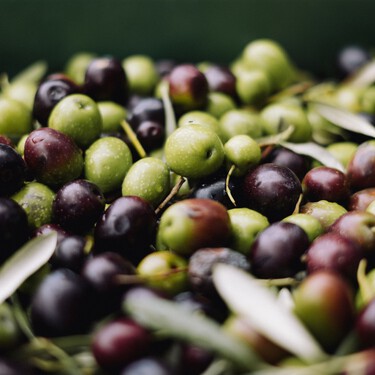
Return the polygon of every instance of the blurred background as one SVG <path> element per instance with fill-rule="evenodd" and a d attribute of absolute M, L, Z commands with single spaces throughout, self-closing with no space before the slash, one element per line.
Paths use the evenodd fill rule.
<path fill-rule="evenodd" d="M 367 48 L 375 45 L 375 30 L 374 25 L 375 1 L 371 0 L 90 0 L 0 0 L 0 71 L 14 74 L 36 60 L 43 59 L 48 60 L 51 71 L 61 70 L 69 57 L 76 52 L 85 51 L 113 55 L 120 58 L 137 53 L 147 54 L 156 59 L 173 58 L 182 62 L 195 62 L 208 60 L 227 63 L 236 58 L 246 44 L 256 38 L 273 38 L 284 46 L 298 66 L 324 76 L 332 74 L 336 52 L 343 46 L 349 44 L 360 44 Z"/>

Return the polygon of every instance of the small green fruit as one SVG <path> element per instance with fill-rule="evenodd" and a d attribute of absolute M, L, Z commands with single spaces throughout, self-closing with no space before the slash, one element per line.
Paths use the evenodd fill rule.
<path fill-rule="evenodd" d="M 55 106 L 50 115 L 48 123 L 48 126 L 65 134 L 70 136 L 80 148 L 86 148 L 92 144 L 99 136 L 102 131 L 102 118 L 96 102 L 86 95 L 78 94 L 73 94 L 65 97 Z"/>
<path fill-rule="evenodd" d="M 105 133 L 116 132 L 121 129 L 121 121 L 125 119 L 126 115 L 126 111 L 124 107 L 114 102 L 107 101 L 105 102 L 99 102 L 97 103 L 102 119 L 103 123 L 102 132 Z"/>
<path fill-rule="evenodd" d="M 263 230 L 269 226 L 269 222 L 267 218 L 261 214 L 254 210 L 246 208 L 236 208 L 228 210 L 228 212 L 230 219 L 232 231 L 231 229 L 230 249 L 231 248 L 246 255 L 248 255 L 252 245 L 257 235 Z"/>
<path fill-rule="evenodd" d="M 91 53 L 85 52 L 79 52 L 81 53 L 74 54 L 68 61 L 65 68 L 65 73 L 74 81 L 78 84 L 84 84 L 85 74 L 88 66 L 91 62 L 97 55 Z"/>
<path fill-rule="evenodd" d="M 206 107 L 206 111 L 213 116 L 219 119 L 227 112 L 231 110 L 236 108 L 236 104 L 233 99 L 233 98 L 226 94 L 219 92 L 208 92 L 208 99 Z"/>
<path fill-rule="evenodd" d="M 264 71 L 260 70 L 245 70 L 237 75 L 236 86 L 237 92 L 240 99 L 244 104 L 253 105 L 260 103 L 265 100 L 271 91 L 271 87 L 268 76 Z"/>
<path fill-rule="evenodd" d="M 224 147 L 218 135 L 214 132 L 203 126 L 197 125 L 187 125 L 177 129 L 168 137 L 164 148 L 166 161 L 171 170 L 177 174 L 185 177 L 194 179 L 204 177 L 213 173 L 219 169 L 223 163 L 224 159 Z"/>
<path fill-rule="evenodd" d="M 170 172 L 168 167 L 162 160 L 152 157 L 148 157 L 139 160 L 131 166 L 124 179 L 122 185 L 122 195 L 134 195 L 142 198 L 155 207 L 167 196 L 170 190 Z"/>
<path fill-rule="evenodd" d="M 302 213 L 297 213 L 299 214 L 294 214 L 287 217 L 282 220 L 288 222 L 298 225 L 302 229 L 306 232 L 306 233 L 310 242 L 311 242 L 320 235 L 324 232 L 322 225 L 318 219 L 311 215 Z"/>
<path fill-rule="evenodd" d="M 86 150 L 84 172 L 86 178 L 98 186 L 103 193 L 107 193 L 121 188 L 121 185 L 126 175 L 132 164 L 132 155 L 128 146 L 120 139 L 113 137 L 104 137 L 96 141 Z"/>
<path fill-rule="evenodd" d="M 212 130 L 218 134 L 220 135 L 219 123 L 217 119 L 212 115 L 208 113 L 201 111 L 190 111 L 181 116 L 178 122 L 178 126 L 181 127 L 187 125 L 201 125 L 206 127 Z"/>

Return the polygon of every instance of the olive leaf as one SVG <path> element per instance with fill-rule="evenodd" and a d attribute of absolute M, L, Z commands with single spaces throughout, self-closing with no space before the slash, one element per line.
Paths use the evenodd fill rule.
<path fill-rule="evenodd" d="M 57 240 L 57 235 L 55 231 L 46 235 L 38 236 L 31 240 L 23 246 L 12 256 L 8 259 L 0 269 L 0 303 L 4 302 L 7 298 L 11 296 L 22 283 L 48 261 L 55 249 Z"/>
<path fill-rule="evenodd" d="M 21 72 L 14 76 L 11 82 L 25 81 L 37 83 L 43 78 L 46 73 L 48 68 L 48 63 L 47 65 L 46 61 L 40 60 L 41 61 L 37 61 L 29 66 Z"/>
<path fill-rule="evenodd" d="M 279 303 L 277 296 L 270 290 L 260 285 L 258 281 L 246 272 L 235 267 L 223 264 L 218 264 L 214 267 L 213 276 L 213 280 L 217 290 L 232 311 L 247 320 L 253 327 L 270 340 L 297 356 L 308 363 L 314 363 L 327 357 L 320 346 L 295 315 L 289 310 Z"/>
<path fill-rule="evenodd" d="M 367 87 L 374 83 L 375 81 L 375 60 L 372 60 L 361 68 L 352 76 L 348 79 L 345 83 L 350 85 L 354 87 L 358 87 L 360 88 Z"/>
<path fill-rule="evenodd" d="M 176 124 L 176 120 L 172 104 L 169 95 L 169 86 L 167 81 L 163 81 L 160 87 L 160 88 L 165 114 L 166 124 L 165 122 L 166 135 L 167 137 L 175 130 L 177 126 Z"/>
<path fill-rule="evenodd" d="M 251 349 L 248 345 L 223 332 L 218 324 L 212 320 L 201 315 L 195 315 L 174 303 L 170 301 L 149 295 L 140 297 L 130 294 L 126 299 L 123 306 L 124 311 L 141 324 L 147 328 L 159 331 L 168 337 L 172 337 L 195 344 L 214 352 L 244 369 L 251 370 L 262 368 L 266 366 Z"/>
<path fill-rule="evenodd" d="M 333 168 L 337 169 L 345 173 L 345 169 L 343 165 L 327 150 L 323 147 L 311 142 L 304 143 L 300 143 L 280 142 L 280 145 L 298 154 L 308 156 L 318 161 L 324 165 Z"/>
<path fill-rule="evenodd" d="M 375 138 L 375 129 L 373 125 L 362 117 L 358 115 L 341 108 L 336 107 L 332 105 L 320 102 L 311 101 L 311 103 L 314 110 L 327 120 L 336 125 L 342 128 L 350 131 L 368 136 Z"/>
<path fill-rule="evenodd" d="M 260 147 L 264 146 L 276 144 L 279 144 L 280 142 L 288 140 L 291 135 L 293 132 L 295 127 L 293 125 L 289 125 L 286 129 L 282 131 L 277 134 L 267 136 L 259 138 L 256 139 L 256 140 Z"/>

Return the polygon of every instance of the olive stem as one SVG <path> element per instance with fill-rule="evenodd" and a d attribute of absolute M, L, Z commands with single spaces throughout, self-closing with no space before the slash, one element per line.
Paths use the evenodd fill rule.
<path fill-rule="evenodd" d="M 26 313 L 23 309 L 20 303 L 17 293 L 15 293 L 11 296 L 11 300 L 13 307 L 13 313 L 18 325 L 25 336 L 30 340 L 34 339 L 36 337 L 35 336 L 29 324 L 28 317 L 27 319 Z"/>
<path fill-rule="evenodd" d="M 161 85 L 160 90 L 163 104 L 164 108 L 165 116 L 166 122 L 165 120 L 166 135 L 167 137 L 177 128 L 175 115 L 169 94 L 169 85 L 167 81 L 163 81 Z"/>
<path fill-rule="evenodd" d="M 294 209 L 293 214 L 295 214 L 299 213 L 301 203 L 303 198 L 303 194 L 300 194 L 298 200 Z"/>
<path fill-rule="evenodd" d="M 168 203 L 178 192 L 182 186 L 185 181 L 185 178 L 181 176 L 180 175 L 176 183 L 168 195 L 159 205 L 155 210 L 155 213 L 158 214 Z"/>
<path fill-rule="evenodd" d="M 122 120 L 121 123 L 121 125 L 124 130 L 126 134 L 129 138 L 132 144 L 135 148 L 140 157 L 143 158 L 147 156 L 147 154 L 138 139 L 135 133 L 129 124 L 129 123 L 124 120 Z"/>
<path fill-rule="evenodd" d="M 259 283 L 267 287 L 269 287 L 273 286 L 277 287 L 294 286 L 299 284 L 301 282 L 291 277 L 285 277 L 287 278 L 271 279 L 258 279 Z"/>
<path fill-rule="evenodd" d="M 361 295 L 362 295 L 363 301 L 366 303 L 370 301 L 372 299 L 373 295 L 372 291 L 367 278 L 366 277 L 366 273 L 367 261 L 364 259 L 362 259 L 359 264 L 357 271 L 357 278 Z"/>
<path fill-rule="evenodd" d="M 232 195 L 231 191 L 229 187 L 230 178 L 236 167 L 234 164 L 233 164 L 229 170 L 227 175 L 226 178 L 225 186 L 226 192 L 230 200 L 235 207 L 237 206 L 236 202 L 233 196 Z"/>

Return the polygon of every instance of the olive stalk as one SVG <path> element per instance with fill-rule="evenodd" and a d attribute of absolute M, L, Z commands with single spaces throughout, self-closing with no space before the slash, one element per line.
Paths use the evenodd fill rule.
<path fill-rule="evenodd" d="M 124 130 L 126 134 L 129 138 L 131 142 L 135 148 L 140 157 L 143 158 L 147 156 L 147 154 L 138 139 L 135 133 L 127 121 L 123 120 L 121 121 L 121 125 Z"/>
<path fill-rule="evenodd" d="M 181 176 L 180 175 L 176 183 L 170 192 L 167 196 L 159 205 L 155 210 L 155 213 L 158 214 L 168 203 L 178 192 L 182 186 L 185 181 L 185 178 Z"/>
<path fill-rule="evenodd" d="M 236 167 L 234 164 L 233 164 L 229 170 L 228 173 L 226 177 L 225 186 L 226 192 L 230 200 L 234 206 L 237 206 L 236 202 L 232 194 L 229 186 L 230 178 L 234 171 Z"/>

